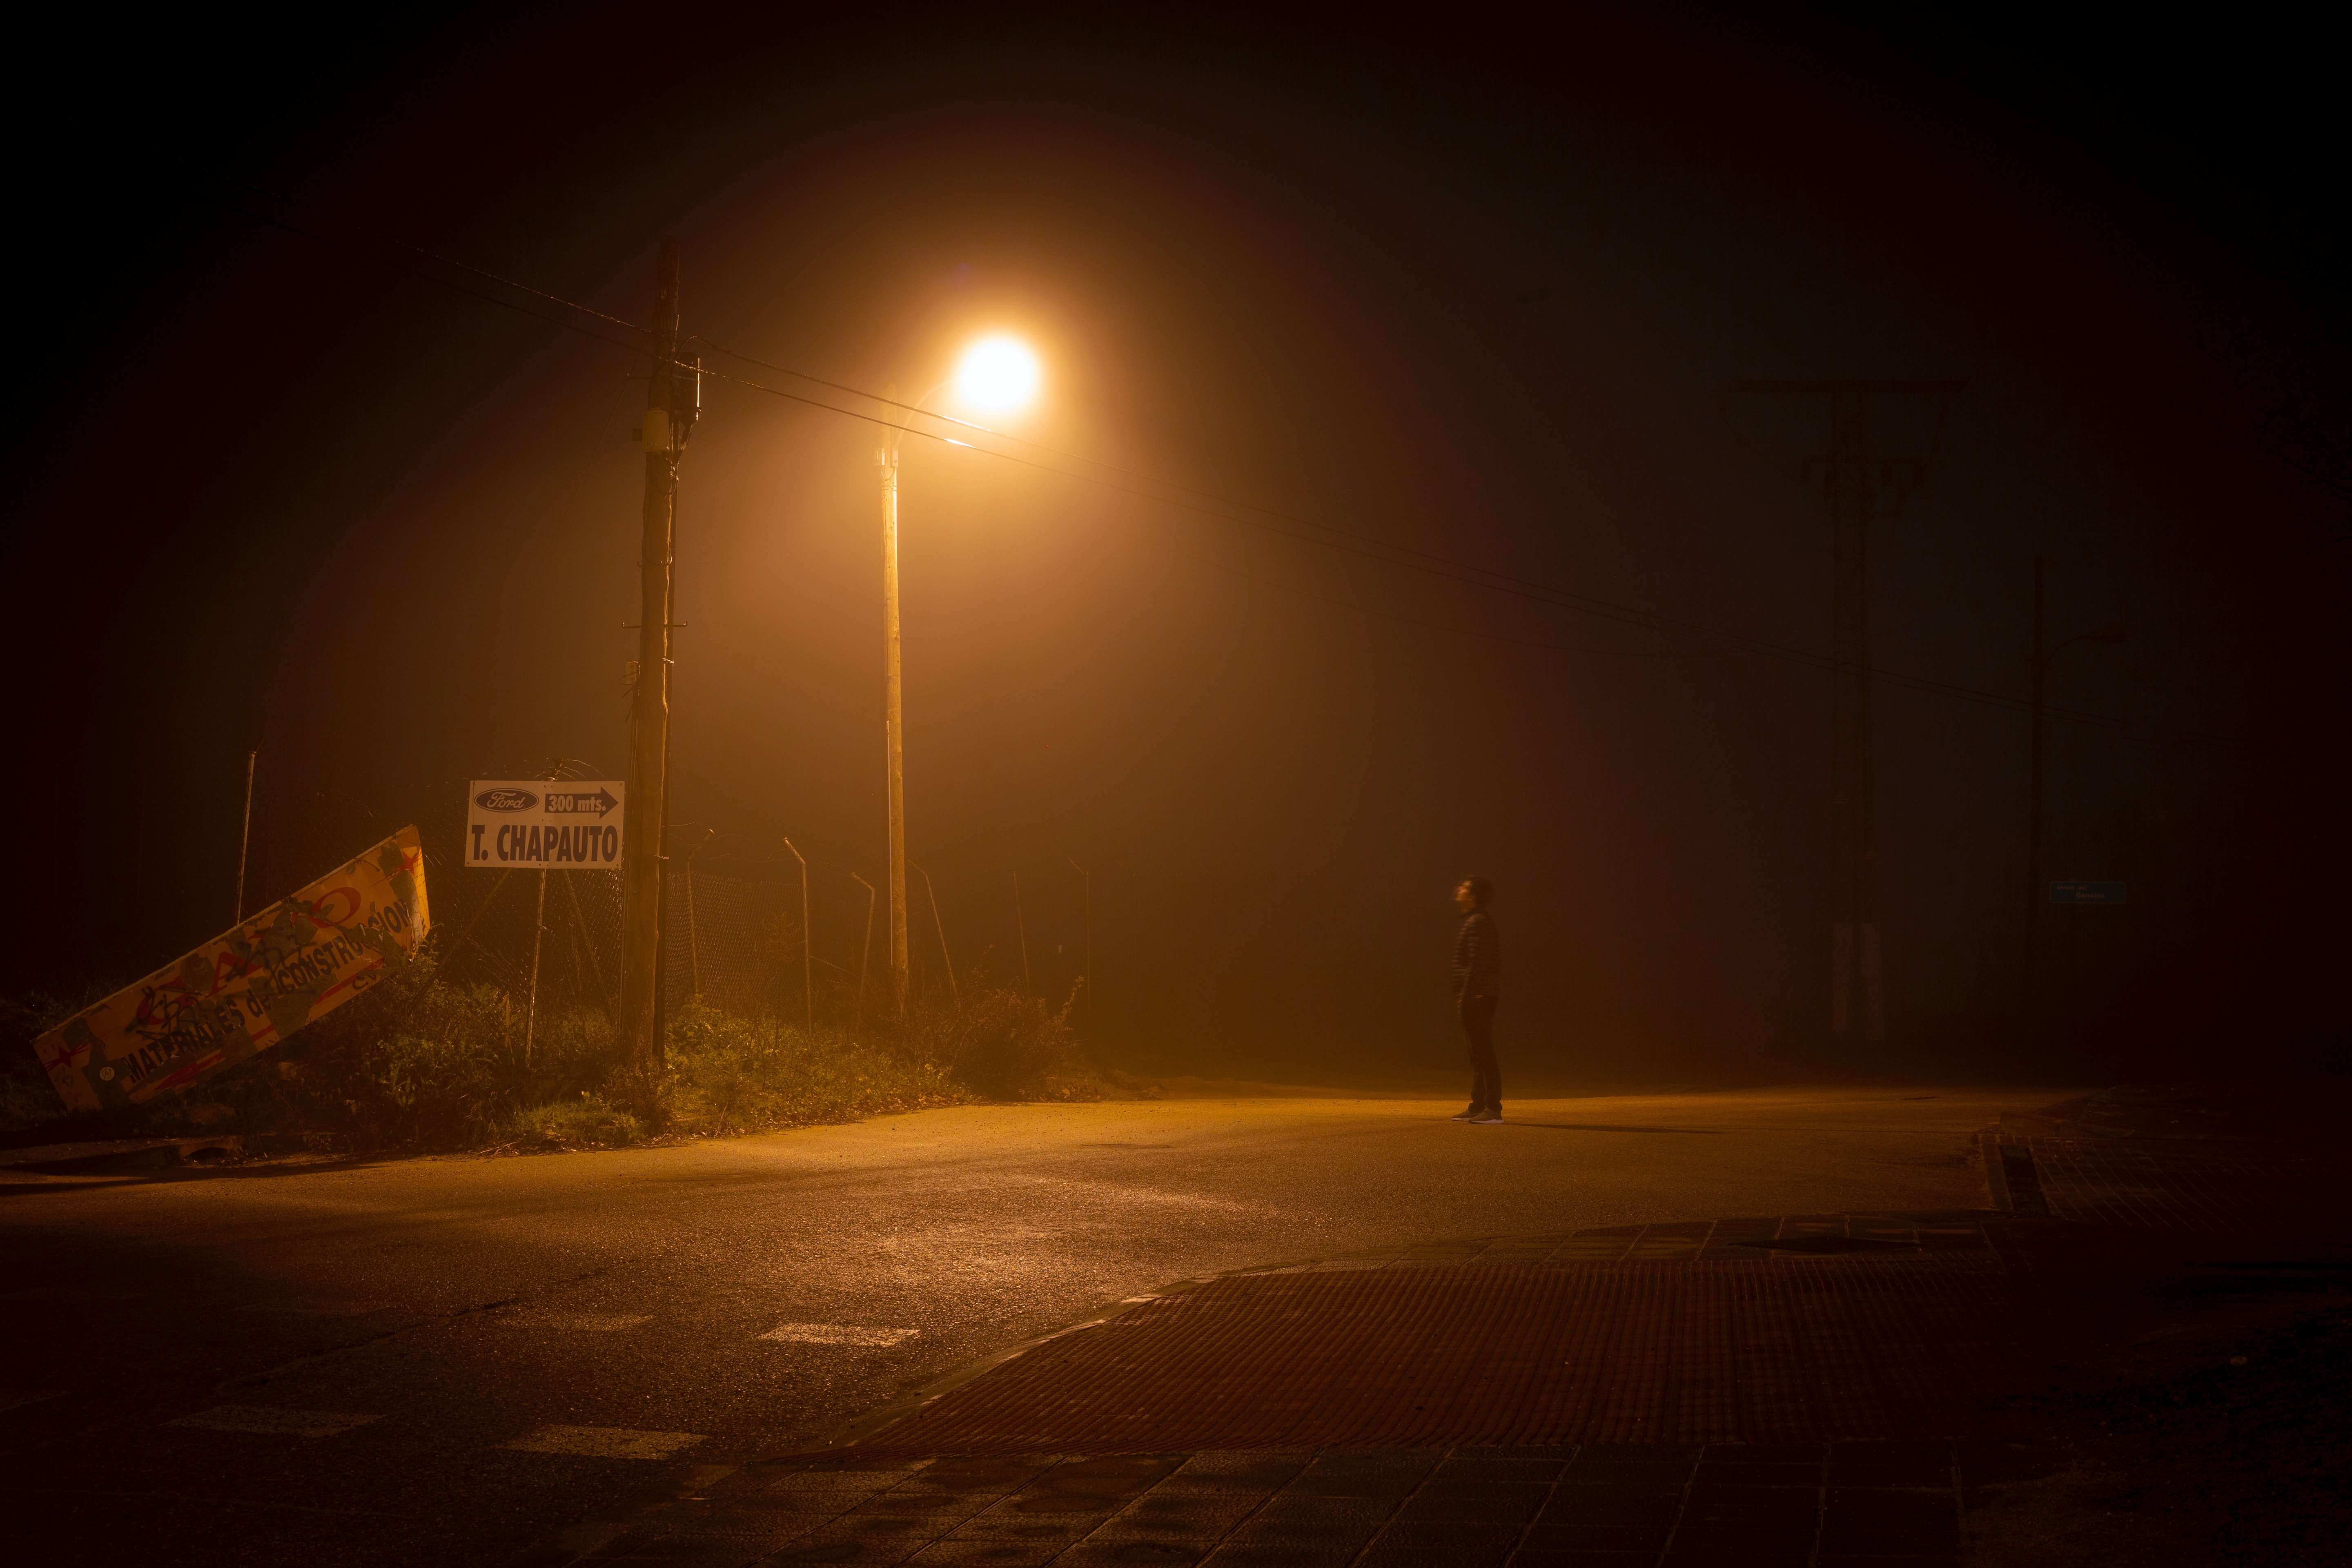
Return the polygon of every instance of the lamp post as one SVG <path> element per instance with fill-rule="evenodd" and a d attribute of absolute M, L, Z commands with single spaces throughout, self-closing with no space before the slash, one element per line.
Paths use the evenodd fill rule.
<path fill-rule="evenodd" d="M 909 422 L 933 397 L 953 386 L 963 402 L 990 412 L 1005 413 L 1020 407 L 1034 395 L 1040 374 L 1034 355 L 1014 339 L 998 336 L 982 339 L 967 350 L 953 376 L 931 388 L 905 411 L 897 426 L 886 427 L 883 444 L 875 456 L 881 473 L 886 725 L 885 742 L 888 825 L 887 890 L 891 973 L 891 1017 L 903 1022 L 909 982 L 909 943 L 904 814 L 901 649 L 898 570 L 898 473 L 901 444 Z"/>

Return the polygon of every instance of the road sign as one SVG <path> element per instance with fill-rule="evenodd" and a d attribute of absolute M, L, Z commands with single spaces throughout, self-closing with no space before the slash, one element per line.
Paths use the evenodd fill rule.
<path fill-rule="evenodd" d="M 614 781 L 473 781 L 469 785 L 466 864 L 478 868 L 617 869 L 623 862 L 624 783 Z"/>
<path fill-rule="evenodd" d="M 2120 905 L 2126 902 L 2126 883 L 2120 881 L 2062 881 L 2050 884 L 2049 900 L 2054 904 L 2084 904 Z"/>

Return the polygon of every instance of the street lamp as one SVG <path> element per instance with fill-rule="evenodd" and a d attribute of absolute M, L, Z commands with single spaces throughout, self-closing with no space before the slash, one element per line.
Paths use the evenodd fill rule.
<path fill-rule="evenodd" d="M 954 373 L 906 408 L 897 426 L 886 427 L 884 444 L 875 454 L 881 471 L 886 679 L 886 765 L 888 814 L 888 894 L 893 1019 L 903 1020 L 909 980 L 909 952 L 904 820 L 901 653 L 898 577 L 898 501 L 900 447 L 908 422 L 938 395 L 952 387 L 961 400 L 978 411 L 1003 415 L 1018 409 L 1034 396 L 1041 376 L 1035 357 L 1015 339 L 997 334 L 976 342 L 966 352 Z"/>

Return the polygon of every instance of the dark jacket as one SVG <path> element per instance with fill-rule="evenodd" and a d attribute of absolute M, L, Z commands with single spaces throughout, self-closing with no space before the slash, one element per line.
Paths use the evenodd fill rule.
<path fill-rule="evenodd" d="M 1456 1000 L 1475 996 L 1496 997 L 1499 996 L 1499 945 L 1496 924 L 1485 910 L 1475 910 L 1464 918 L 1455 943 L 1452 966 Z"/>

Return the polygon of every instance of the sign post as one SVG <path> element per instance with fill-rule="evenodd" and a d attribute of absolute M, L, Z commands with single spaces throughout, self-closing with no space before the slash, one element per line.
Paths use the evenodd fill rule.
<path fill-rule="evenodd" d="M 618 781 L 552 781 L 537 779 L 470 782 L 465 863 L 476 868 L 535 869 L 540 873 L 527 1008 L 524 1063 L 529 1068 L 535 1037 L 536 1000 L 546 893 L 546 873 L 551 870 L 617 870 L 624 865 L 626 786 Z"/>

